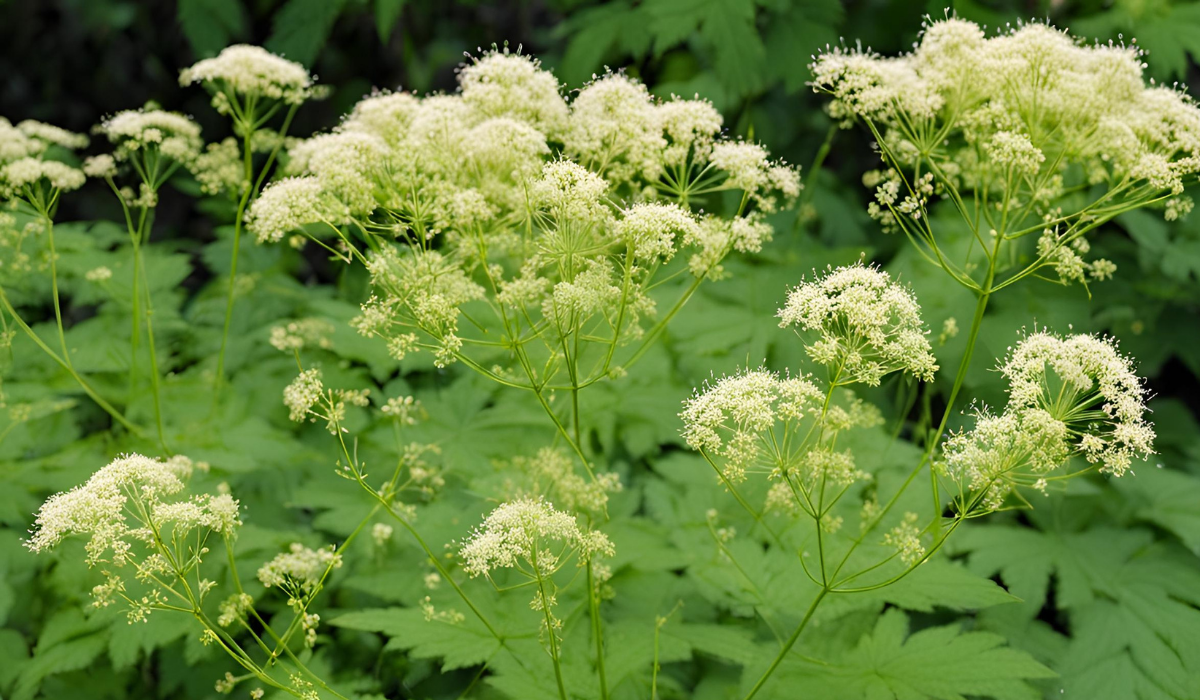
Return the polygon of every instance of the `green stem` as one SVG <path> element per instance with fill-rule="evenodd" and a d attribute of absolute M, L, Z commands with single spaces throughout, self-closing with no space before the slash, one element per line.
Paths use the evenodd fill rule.
<path fill-rule="evenodd" d="M 136 394 L 138 373 L 138 354 L 140 335 L 140 285 L 142 264 L 140 246 L 137 233 L 130 224 L 129 232 L 134 250 L 134 261 L 131 304 L 132 308 L 131 331 L 130 345 L 131 349 L 129 377 L 129 393 L 127 403 L 127 411 L 132 405 Z"/>
<path fill-rule="evenodd" d="M 224 363 L 235 300 L 238 258 L 244 215 L 253 192 L 252 139 L 252 130 L 247 129 L 243 138 L 243 160 L 245 188 L 238 205 L 234 227 L 233 247 L 231 256 L 230 275 L 221 343 L 219 351 L 213 386 L 213 404 L 214 412 L 218 404 L 220 391 L 224 377 Z"/>
<path fill-rule="evenodd" d="M 537 553 L 538 547 L 536 543 L 532 550 L 532 566 L 537 583 L 542 608 L 545 620 L 547 637 L 549 645 L 549 652 L 552 659 L 560 700 L 568 700 L 568 698 L 563 679 L 560 660 L 558 652 L 557 637 L 550 609 L 549 599 L 546 593 L 544 582 L 537 559 Z"/>
<path fill-rule="evenodd" d="M 163 449 L 168 454 L 173 454 L 166 442 L 163 422 L 160 377 L 152 320 L 153 309 L 149 283 L 141 253 L 141 242 L 152 224 L 148 209 L 143 209 L 136 232 L 130 231 L 135 250 L 135 261 L 134 310 L 137 315 L 138 303 L 138 287 L 137 282 L 140 275 L 144 284 L 146 298 L 145 302 L 146 326 L 151 373 L 152 394 L 158 438 Z M 136 364 L 136 354 L 132 357 L 131 370 L 131 404 L 133 399 L 132 394 L 133 368 Z M 136 342 L 133 347 L 136 353 Z"/>
<path fill-rule="evenodd" d="M 138 437 L 145 437 L 142 429 L 128 420 L 110 404 L 99 395 L 64 359 L 59 357 L 19 316 L 4 292 L 0 287 L 0 302 L 6 311 L 22 329 L 31 340 L 74 378 L 88 396 L 117 422 Z"/>
<path fill-rule="evenodd" d="M 57 330 L 63 354 L 63 360 L 71 367 L 71 361 L 65 338 L 65 331 L 62 317 L 59 291 L 57 281 L 57 256 L 54 242 L 53 223 L 49 216 L 45 215 L 47 227 L 49 245 L 53 303 L 56 321 Z"/>
<path fill-rule="evenodd" d="M 768 668 L 742 700 L 749 700 L 756 695 L 791 650 L 810 621 L 816 609 L 829 592 L 829 588 L 822 588 L 809 606 L 802 620 L 796 629 L 783 646 Z"/>
<path fill-rule="evenodd" d="M 608 694 L 602 624 L 599 609 L 599 602 L 592 562 L 589 558 L 587 565 L 587 581 L 590 613 L 594 643 L 596 648 L 597 671 L 599 679 L 601 700 L 608 700 Z"/>

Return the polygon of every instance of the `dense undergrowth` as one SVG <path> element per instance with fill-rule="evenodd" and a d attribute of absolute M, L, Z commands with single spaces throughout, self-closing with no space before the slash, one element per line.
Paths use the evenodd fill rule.
<path fill-rule="evenodd" d="M 781 56 L 784 29 L 816 48 L 845 20 L 837 7 L 716 4 L 697 17 L 647 3 L 577 9 L 564 29 L 572 38 L 554 60 L 571 92 L 515 51 L 477 54 L 464 64 L 455 98 L 381 93 L 330 108 L 303 67 L 243 49 L 276 72 L 238 85 L 220 61 L 185 71 L 182 92 L 209 93 L 215 110 L 198 122 L 152 109 L 108 117 L 90 142 L 34 125 L 4 125 L 2 163 L 38 162 L 5 172 L 6 209 L 0 276 L 0 480 L 0 696 L 14 697 L 338 697 L 1200 698 L 1200 479 L 1196 421 L 1198 221 L 1186 215 L 1197 135 L 1187 101 L 1126 109 L 1142 93 L 1102 81 L 1041 112 L 972 74 L 973 98 L 853 51 L 802 57 L 779 75 L 755 62 Z M 1046 69 L 1130 78 L 1121 57 L 1148 62 L 1149 76 L 1182 77 L 1188 62 L 1163 34 L 1195 13 L 1175 4 L 1132 27 L 1120 7 L 1070 24 L 1081 35 L 1147 28 L 1148 56 L 1124 49 Z M 292 124 L 327 109 L 350 114 L 335 131 L 299 142 Z M 603 60 L 635 63 L 659 99 L 619 73 L 583 80 Z M 961 22 L 931 32 L 958 49 L 977 41 Z M 187 36 L 210 55 L 240 33 L 235 21 L 225 34 Z M 37 514 L 47 496 L 89 482 L 79 497 Z M 799 172 L 741 137 L 798 155 Z M 1066 50 L 1031 27 L 1022 30 L 1048 53 Z M 823 95 L 781 100 L 811 80 Z M 689 75 L 666 58 L 694 56 Z"/>

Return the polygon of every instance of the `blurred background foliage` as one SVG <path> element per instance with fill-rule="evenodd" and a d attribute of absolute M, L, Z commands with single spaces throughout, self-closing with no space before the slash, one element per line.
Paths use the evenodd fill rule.
<path fill-rule="evenodd" d="M 920 263 L 900 238 L 882 236 L 864 213 L 869 194 L 859 180 L 879 162 L 864 131 L 836 131 L 806 84 L 811 54 L 839 40 L 893 54 L 912 46 L 925 15 L 943 16 L 944 3 L 882 0 L 565 0 L 449 3 L 438 0 L 0 0 L 0 113 L 15 122 L 28 117 L 84 132 L 107 114 L 149 102 L 197 115 L 210 142 L 225 135 L 203 92 L 178 88 L 177 70 L 234 42 L 258 43 L 308 65 L 333 92 L 328 100 L 301 109 L 293 134 L 326 130 L 372 87 L 425 91 L 454 90 L 456 66 L 496 42 L 536 55 L 572 90 L 609 66 L 637 75 L 661 96 L 701 94 L 722 110 L 731 134 L 752 135 L 804 170 L 805 190 L 799 210 L 776 217 L 777 240 L 753 260 L 731 264 L 732 279 L 706 288 L 684 311 L 655 359 L 618 390 L 597 393 L 595 440 L 626 471 L 648 475 L 621 506 L 644 530 L 640 544 L 663 538 L 662 549 L 613 583 L 649 615 L 670 611 L 677 570 L 706 566 L 685 556 L 695 522 L 674 522 L 667 512 L 689 513 L 700 522 L 716 490 L 679 467 L 692 466 L 678 450 L 678 401 L 709 374 L 760 361 L 781 369 L 798 362 L 799 353 L 771 320 L 786 287 L 812 268 L 868 256 L 915 287 L 934 333 L 946 318 L 969 316 L 971 301 Z M 996 301 L 967 384 L 973 396 L 996 397 L 999 388 L 989 362 L 1033 324 L 1115 334 L 1138 360 L 1153 389 L 1161 459 L 1116 484 L 1086 480 L 1031 512 L 1000 517 L 971 529 L 951 554 L 977 576 L 992 577 L 1025 601 L 966 614 L 934 607 L 981 608 L 981 601 L 939 602 L 933 594 L 875 602 L 861 618 L 842 610 L 842 638 L 808 651 L 824 658 L 870 632 L 884 606 L 907 609 L 913 630 L 948 623 L 995 633 L 1056 671 L 1059 677 L 977 694 L 989 697 L 1200 699 L 1200 215 L 1169 224 L 1151 212 L 1125 215 L 1100 233 L 1094 246 L 1120 266 L 1115 279 L 1087 290 L 1033 282 Z M 479 462 L 536 449 L 549 436 L 531 407 L 462 376 L 407 364 L 401 377 L 384 353 L 347 329 L 356 282 L 317 260 L 298 261 L 295 252 L 248 247 L 246 255 L 259 301 L 237 320 L 247 340 L 236 348 L 237 396 L 219 436 L 197 437 L 194 457 L 211 459 L 254 516 L 242 539 L 246 556 L 271 552 L 295 538 L 326 542 L 358 517 L 364 505 L 340 497 L 320 435 L 287 423 L 277 397 L 295 370 L 265 346 L 266 328 L 281 319 L 318 314 L 339 324 L 330 364 L 348 381 L 384 381 L 387 395 L 414 389 L 431 410 L 427 438 L 447 446 L 446 461 Z M 113 448 L 98 414 L 82 401 L 54 400 L 72 387 L 44 358 L 16 366 L 0 357 L 10 398 L 37 407 L 21 418 L 0 418 L 0 697 L 209 697 L 224 660 L 204 653 L 184 627 L 160 622 L 131 628 L 113 616 L 83 616 L 82 565 L 33 560 L 18 543 L 45 494 L 83 481 Z M 211 349 L 221 301 L 210 285 L 226 269 L 229 213 L 226 203 L 163 193 L 150 265 L 178 401 L 205 402 L 200 383 L 185 376 Z M 1187 83 L 1200 60 L 1200 3 L 1165 0 L 996 0 L 953 3 L 955 13 L 992 27 L 1040 17 L 1097 41 L 1135 41 L 1147 51 L 1147 70 L 1158 82 Z M 62 203 L 62 233 L 65 270 L 75 344 L 96 346 L 76 363 L 93 372 L 112 371 L 96 300 L 81 281 L 84 271 L 109 258 L 120 282 L 119 228 L 90 222 L 119 216 L 109 192 L 92 184 Z M 347 680 L 369 672 L 377 681 L 353 686 L 395 697 L 455 696 L 471 677 L 441 679 L 421 654 L 384 656 L 374 635 L 348 633 L 318 661 Z M 327 603 L 345 609 L 414 602 L 385 583 L 416 576 L 367 552 L 379 570 L 334 582 Z M 729 667 L 691 661 L 689 651 L 665 666 L 667 697 L 716 697 Z M 705 570 L 713 590 L 690 591 L 721 609 L 731 594 L 714 559 Z M 875 398 L 902 421 L 907 387 L 885 385 Z M 422 516 L 452 532 L 467 528 L 447 507 Z M 938 346 L 942 366 L 956 366 L 962 338 Z M 945 691 L 870 696 L 961 698 L 949 681 Z M 43 291 L 23 297 L 30 312 L 48 313 Z M 420 631 L 397 628 L 391 648 L 413 648 L 401 640 Z M 638 585 L 664 597 L 657 608 Z"/>

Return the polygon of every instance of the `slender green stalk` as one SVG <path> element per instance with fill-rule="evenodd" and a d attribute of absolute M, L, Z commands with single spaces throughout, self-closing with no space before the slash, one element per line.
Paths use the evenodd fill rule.
<path fill-rule="evenodd" d="M 130 231 L 135 250 L 135 262 L 134 307 L 136 315 L 138 306 L 137 280 L 140 276 L 144 284 L 146 297 L 145 302 L 146 327 L 151 375 L 152 396 L 158 437 L 163 450 L 168 454 L 173 454 L 166 441 L 163 420 L 159 367 L 152 321 L 153 309 L 149 283 L 141 253 L 141 242 L 146 237 L 152 220 L 147 209 L 143 209 L 137 231 Z M 131 366 L 131 390 L 134 375 L 133 370 L 137 363 L 135 342 Z"/>
<path fill-rule="evenodd" d="M 560 700 L 568 700 L 568 698 L 563 679 L 554 622 L 550 609 L 549 598 L 545 589 L 545 584 L 537 558 L 538 546 L 536 542 L 532 548 L 532 566 L 538 588 L 542 610 L 544 614 L 549 650 L 553 665 Z"/>
<path fill-rule="evenodd" d="M 140 427 L 130 421 L 97 393 L 69 364 L 49 347 L 17 313 L 1 287 L 0 289 L 0 303 L 8 313 L 32 341 L 73 377 L 83 390 L 92 400 L 118 423 L 135 435 L 144 438 L 144 432 Z"/>
<path fill-rule="evenodd" d="M 593 568 L 593 563 L 590 559 L 587 563 L 587 581 L 590 613 L 593 638 L 596 650 L 597 675 L 598 673 L 601 700 L 607 700 L 609 695 L 607 681 L 602 623 L 599 608 L 599 600 Z"/>
<path fill-rule="evenodd" d="M 53 222 L 48 213 L 43 213 L 47 225 L 48 241 L 49 246 L 53 304 L 55 315 L 57 331 L 64 360 L 68 367 L 72 366 L 69 350 L 66 343 L 64 326 L 62 316 L 60 298 L 57 280 L 57 256 L 54 241 L 54 227 Z"/>
<path fill-rule="evenodd" d="M 783 645 L 781 649 L 768 668 L 751 689 L 742 700 L 751 700 L 761 689 L 796 643 L 811 619 L 817 608 L 830 591 L 828 588 L 822 588 L 809 606 L 801 622 L 793 633 Z"/>
<path fill-rule="evenodd" d="M 213 405 L 214 411 L 218 405 L 220 392 L 224 379 L 224 365 L 235 300 L 238 261 L 243 222 L 247 206 L 253 193 L 252 137 L 253 131 L 248 129 L 243 136 L 243 164 L 245 189 L 239 201 L 234 224 L 234 231 L 225 314 L 222 337 L 215 372 L 213 390 Z"/>

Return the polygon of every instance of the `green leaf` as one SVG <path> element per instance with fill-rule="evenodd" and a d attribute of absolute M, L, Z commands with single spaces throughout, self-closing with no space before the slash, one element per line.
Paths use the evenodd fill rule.
<path fill-rule="evenodd" d="M 268 49 L 310 67 L 328 39 L 330 33 L 347 0 L 289 0 L 275 16 L 271 34 L 266 43 Z"/>
<path fill-rule="evenodd" d="M 803 67 L 808 65 L 816 51 L 826 44 L 835 42 L 838 36 L 836 28 L 841 23 L 843 11 L 840 3 L 833 0 L 818 0 L 790 5 L 784 17 L 772 19 L 766 30 L 766 50 L 771 59 L 768 64 L 790 93 L 804 89 L 810 74 Z"/>
<path fill-rule="evenodd" d="M 651 18 L 655 54 L 661 55 L 697 32 L 712 51 L 715 71 L 727 88 L 739 94 L 750 94 L 761 88 L 765 82 L 766 50 L 756 26 L 756 3 L 752 0 L 654 0 L 644 5 Z"/>
<path fill-rule="evenodd" d="M 193 54 L 198 58 L 212 56 L 231 43 L 233 39 L 242 37 L 246 31 L 246 20 L 243 8 L 239 0 L 178 0 L 177 16 L 180 26 L 192 49 Z"/>
<path fill-rule="evenodd" d="M 1200 505 L 1200 477 L 1174 469 L 1166 469 L 1159 465 L 1145 465 L 1137 470 L 1136 478 L 1119 480 L 1118 484 L 1122 491 L 1127 492 L 1138 506 L 1137 515 L 1144 520 L 1158 525 L 1173 533 L 1196 555 L 1200 556 Z"/>
<path fill-rule="evenodd" d="M 572 15 L 565 25 L 565 29 L 571 37 L 557 71 L 558 77 L 570 85 L 580 84 L 602 70 L 603 62 L 612 50 L 618 47 L 626 48 L 635 54 L 644 52 L 651 36 L 639 12 L 633 10 L 628 0 L 622 0 L 584 9 Z"/>
<path fill-rule="evenodd" d="M 738 94 L 748 95 L 758 91 L 764 86 L 766 77 L 766 50 L 756 26 L 756 9 L 753 0 L 723 0 L 713 3 L 700 32 L 714 48 L 715 70 L 726 86 Z"/>
<path fill-rule="evenodd" d="M 989 526 L 968 530 L 962 541 L 971 552 L 970 567 L 983 575 L 1000 574 L 1011 590 L 1026 599 L 1025 613 L 1030 617 L 1038 613 L 1047 597 L 1053 575 L 1055 605 L 1069 615 L 1072 640 L 1057 667 L 1067 694 L 1092 698 L 1161 697 L 1180 699 L 1194 697 L 1191 691 L 1200 686 L 1200 658 L 1192 651 L 1200 646 L 1200 571 L 1195 558 L 1180 549 L 1153 545 L 1148 531 L 1098 528 L 1080 533 L 1044 532 L 1013 526 Z M 1095 669 L 1129 669 L 1122 682 L 1096 686 Z M 1134 694 L 1121 694 L 1124 687 L 1138 689 Z"/>
<path fill-rule="evenodd" d="M 330 621 L 331 625 L 351 629 L 381 633 L 390 638 L 386 649 L 408 651 L 413 658 L 428 659 L 441 658 L 443 672 L 472 666 L 488 661 L 501 647 L 500 643 L 474 619 L 468 619 L 457 625 L 434 619 L 427 621 L 422 610 L 409 608 L 364 609 L 338 616 Z"/>
<path fill-rule="evenodd" d="M 78 608 L 69 608 L 59 612 L 47 623 L 41 634 L 33 657 L 19 673 L 12 695 L 12 700 L 31 700 L 36 694 L 43 680 L 50 676 L 89 667 L 108 645 L 108 632 L 102 619 L 85 620 Z"/>
<path fill-rule="evenodd" d="M 405 0 L 375 0 L 375 18 L 377 30 L 382 43 L 387 43 L 405 5 Z"/>
<path fill-rule="evenodd" d="M 976 610 L 1002 604 L 1020 602 L 1019 598 L 1009 593 L 993 581 L 970 571 L 964 567 L 942 559 L 933 559 L 897 583 L 874 592 L 872 596 L 912 611 L 931 612 L 936 608 L 956 610 Z"/>
<path fill-rule="evenodd" d="M 143 655 L 148 656 L 155 650 L 163 647 L 183 636 L 188 631 L 190 618 L 168 612 L 159 612 L 148 616 L 144 622 L 131 624 L 126 621 L 123 615 L 119 615 L 112 625 L 108 649 L 109 655 L 116 669 L 127 668 L 135 664 Z"/>
<path fill-rule="evenodd" d="M 963 632 L 957 624 L 924 629 L 910 635 L 907 615 L 892 608 L 881 616 L 873 631 L 862 639 L 856 648 L 828 665 L 788 662 L 778 682 L 786 682 L 787 677 L 794 679 L 808 696 L 837 698 L 847 700 L 915 700 L 926 698 L 937 700 L 964 700 L 965 696 L 1003 700 L 1033 700 L 1040 695 L 1028 681 L 1054 677 L 1055 673 L 1024 652 L 1006 647 L 1001 636 L 986 632 Z"/>

